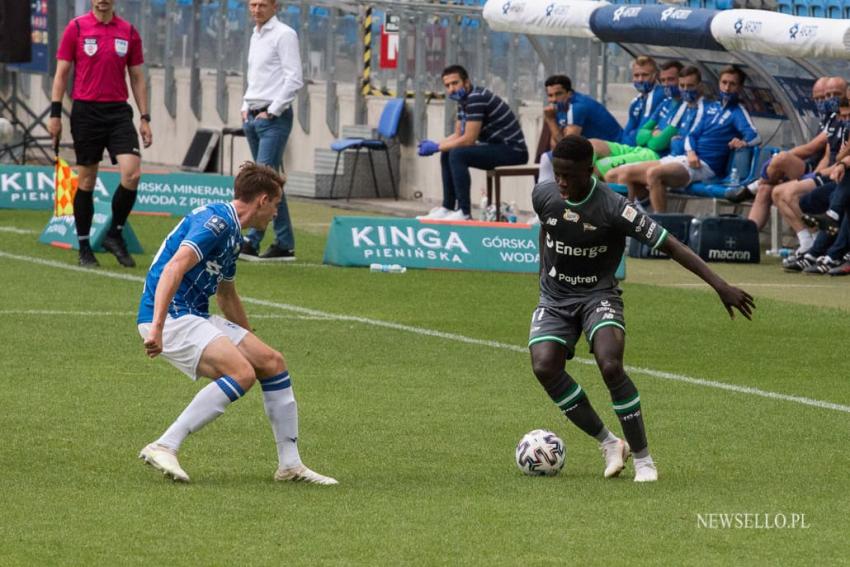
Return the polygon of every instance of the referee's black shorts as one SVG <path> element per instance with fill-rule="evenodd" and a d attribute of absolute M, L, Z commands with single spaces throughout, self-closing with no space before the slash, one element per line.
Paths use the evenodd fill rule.
<path fill-rule="evenodd" d="M 133 123 L 133 109 L 125 102 L 91 102 L 74 100 L 70 120 L 77 165 L 93 165 L 99 163 L 103 156 L 104 149 L 108 150 L 112 163 L 117 164 L 116 156 L 126 154 L 140 155 L 140 147 L 138 134 Z"/>

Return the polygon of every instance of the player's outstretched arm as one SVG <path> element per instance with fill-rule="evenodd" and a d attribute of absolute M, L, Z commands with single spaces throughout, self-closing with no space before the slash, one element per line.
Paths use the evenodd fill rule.
<path fill-rule="evenodd" d="M 246 313 L 233 281 L 223 280 L 219 285 L 216 294 L 216 301 L 219 308 L 224 315 L 226 319 L 250 331 L 251 329 Z"/>
<path fill-rule="evenodd" d="M 750 320 L 755 306 L 753 297 L 745 291 L 730 285 L 717 274 L 698 256 L 693 251 L 670 234 L 660 248 L 678 263 L 701 278 L 713 288 L 719 296 L 730 317 L 734 319 L 734 308 L 741 312 L 743 316 Z"/>
<path fill-rule="evenodd" d="M 184 275 L 196 265 L 199 261 L 195 251 L 187 246 L 181 246 L 164 268 L 158 282 L 154 299 L 154 312 L 150 330 L 147 338 L 144 342 L 144 347 L 147 355 L 153 358 L 162 352 L 162 333 L 169 306 L 175 295 Z"/>

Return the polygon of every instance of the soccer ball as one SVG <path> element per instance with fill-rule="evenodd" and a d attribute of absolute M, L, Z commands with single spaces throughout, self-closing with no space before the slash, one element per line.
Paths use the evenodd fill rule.
<path fill-rule="evenodd" d="M 524 435 L 517 445 L 515 457 L 517 465 L 522 472 L 531 476 L 554 476 L 562 469 L 565 463 L 566 449 L 564 442 L 553 432 L 545 429 L 536 429 Z"/>

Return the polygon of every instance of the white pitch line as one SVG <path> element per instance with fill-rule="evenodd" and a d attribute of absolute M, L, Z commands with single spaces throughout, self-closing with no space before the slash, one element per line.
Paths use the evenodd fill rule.
<path fill-rule="evenodd" d="M 363 317 L 331 313 L 299 306 L 247 297 L 241 297 L 244 303 L 288 311 L 306 316 L 319 317 L 331 320 L 352 322 L 469 344 L 526 354 L 528 349 L 522 346 L 469 337 L 462 335 Z M 632 366 L 625 366 L 628 372 L 641 374 L 661 379 L 674 381 L 770 399 L 785 401 L 818 408 L 850 413 L 850 406 L 809 398 L 767 391 L 756 388 L 697 378 L 674 373 Z M 60 262 L 12 254 L 0 250 L 0 258 L 4 258 L 99 276 L 135 282 L 143 282 L 141 277 L 101 270 L 84 268 Z M 594 360 L 575 358 L 576 362 L 587 365 L 596 365 Z"/>
<path fill-rule="evenodd" d="M 60 310 L 40 310 L 30 309 L 28 310 L 0 310 L 0 315 L 53 316 L 116 317 L 132 317 L 137 315 L 137 311 L 82 311 Z M 252 314 L 250 319 L 298 320 L 302 321 L 309 320 L 320 320 L 325 321 L 330 319 L 325 316 L 318 317 L 310 316 L 275 314 Z"/>
<path fill-rule="evenodd" d="M 7 232 L 17 234 L 37 234 L 38 231 L 30 229 L 23 229 L 11 226 L 0 226 L 0 232 Z"/>
<path fill-rule="evenodd" d="M 815 284 L 781 283 L 770 283 L 748 282 L 741 283 L 735 282 L 729 282 L 733 285 L 739 287 L 768 287 L 791 288 L 824 288 L 835 289 L 840 286 Z M 706 283 L 672 283 L 674 284 L 665 284 L 672 287 L 705 287 Z"/>

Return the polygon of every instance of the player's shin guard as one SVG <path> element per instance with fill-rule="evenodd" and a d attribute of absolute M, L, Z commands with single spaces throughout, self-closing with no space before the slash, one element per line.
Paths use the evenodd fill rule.
<path fill-rule="evenodd" d="M 550 397 L 567 418 L 584 432 L 591 436 L 596 437 L 604 430 L 604 425 L 601 419 L 595 411 L 581 386 L 566 372 L 562 372 L 558 379 L 552 383 L 543 385 Z"/>
<path fill-rule="evenodd" d="M 90 246 L 89 238 L 94 214 L 93 191 L 85 191 L 78 188 L 74 198 L 73 209 L 76 229 L 81 247 L 86 246 Z"/>
<path fill-rule="evenodd" d="M 168 429 L 156 443 L 169 448 L 176 452 L 181 444 L 190 433 L 196 432 L 222 414 L 230 403 L 234 402 L 243 396 L 245 392 L 233 378 L 225 375 L 209 384 L 199 392 L 177 419 Z"/>
<path fill-rule="evenodd" d="M 641 410 L 639 392 L 631 380 L 624 372 L 622 382 L 610 389 L 614 410 L 621 424 L 624 435 L 636 457 L 646 456 L 641 453 L 647 450 L 647 442 L 644 424 Z"/>
<path fill-rule="evenodd" d="M 277 447 L 279 460 L 279 468 L 287 469 L 299 466 L 301 461 L 297 446 L 298 430 L 298 420 L 297 407 L 288 370 L 277 375 L 260 380 L 265 410 L 271 424 Z"/>
<path fill-rule="evenodd" d="M 137 191 L 128 189 L 120 184 L 113 195 L 112 204 L 112 221 L 108 233 L 111 236 L 116 237 L 120 235 L 124 225 L 136 201 Z"/>

